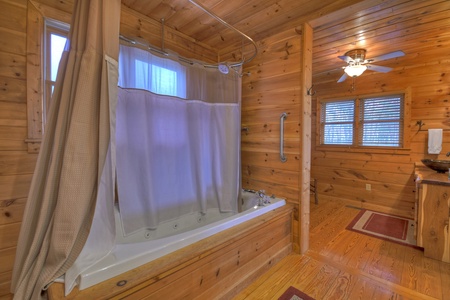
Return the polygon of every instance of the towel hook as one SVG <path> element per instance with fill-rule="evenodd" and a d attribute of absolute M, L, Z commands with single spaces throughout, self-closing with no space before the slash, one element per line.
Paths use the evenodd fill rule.
<path fill-rule="evenodd" d="M 420 131 L 425 124 L 422 120 L 418 120 L 416 123 L 416 126 L 420 126 L 419 127 L 418 131 Z"/>
<path fill-rule="evenodd" d="M 314 96 L 316 93 L 316 91 L 312 91 L 312 90 L 314 86 L 313 84 L 308 90 L 307 88 L 307 95 L 312 96 Z"/>

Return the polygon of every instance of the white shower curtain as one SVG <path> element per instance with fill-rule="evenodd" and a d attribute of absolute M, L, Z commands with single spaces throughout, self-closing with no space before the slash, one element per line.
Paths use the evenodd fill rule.
<path fill-rule="evenodd" d="M 117 109 L 116 137 L 117 141 L 117 176 L 120 212 L 124 231 L 127 235 L 143 228 L 155 229 L 161 222 L 175 219 L 182 215 L 197 212 L 205 213 L 208 208 L 218 208 L 222 211 L 237 211 L 237 199 L 239 191 L 240 113 L 240 76 L 232 71 L 227 75 L 221 73 L 215 68 L 208 69 L 200 65 L 184 65 L 170 60 L 162 64 L 164 60 L 140 49 L 122 46 L 119 58 L 119 93 Z M 152 75 L 155 70 L 168 74 L 166 82 L 155 81 Z M 157 94 L 137 87 L 158 90 L 162 86 L 168 95 Z M 141 78 L 146 78 L 144 84 Z"/>

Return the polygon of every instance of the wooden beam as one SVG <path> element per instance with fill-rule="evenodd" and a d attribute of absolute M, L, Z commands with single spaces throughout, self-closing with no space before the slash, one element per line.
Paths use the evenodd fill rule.
<path fill-rule="evenodd" d="M 300 110 L 300 118 L 301 122 L 300 135 L 300 153 L 301 157 L 300 161 L 299 184 L 299 230 L 300 239 L 299 243 L 300 247 L 300 253 L 303 254 L 309 249 L 309 233 L 310 211 L 310 182 L 311 160 L 311 118 L 312 110 L 311 106 L 312 74 L 312 57 L 313 35 L 313 28 L 306 23 L 301 26 L 301 63 L 300 68 L 301 72 L 300 87 L 300 95 L 301 99 Z"/>

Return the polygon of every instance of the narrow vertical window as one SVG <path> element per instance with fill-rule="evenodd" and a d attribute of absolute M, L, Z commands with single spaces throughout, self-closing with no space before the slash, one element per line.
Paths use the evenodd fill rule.
<path fill-rule="evenodd" d="M 49 108 L 52 95 L 55 85 L 58 69 L 62 54 L 66 45 L 69 28 L 67 24 L 50 20 L 46 20 L 45 35 L 45 42 L 44 40 L 45 48 L 44 71 L 44 79 L 45 83 L 43 109 L 43 119 L 44 125 L 46 120 L 46 115 Z"/>

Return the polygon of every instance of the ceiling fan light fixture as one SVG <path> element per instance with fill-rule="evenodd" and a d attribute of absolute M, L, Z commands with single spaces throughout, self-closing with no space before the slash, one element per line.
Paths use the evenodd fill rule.
<path fill-rule="evenodd" d="M 348 66 L 344 68 L 344 71 L 348 76 L 353 77 L 357 77 L 361 75 L 367 68 L 367 66 L 358 64 L 354 65 Z"/>

